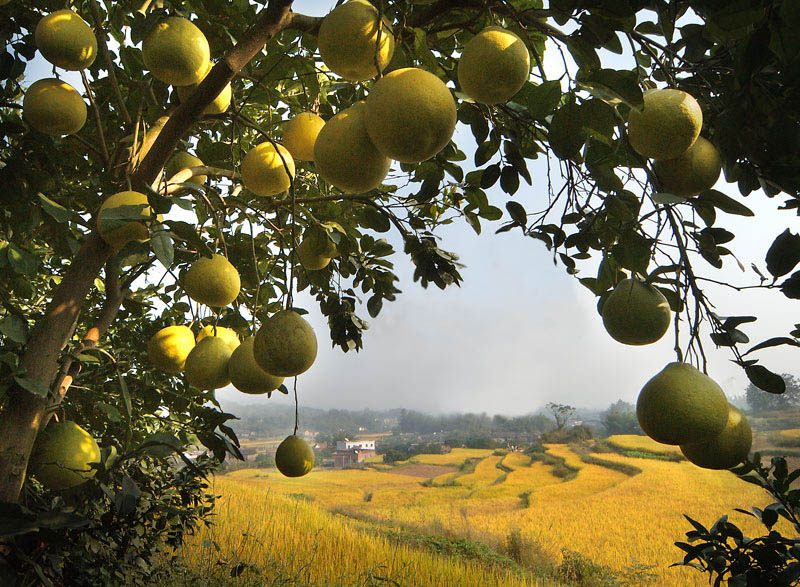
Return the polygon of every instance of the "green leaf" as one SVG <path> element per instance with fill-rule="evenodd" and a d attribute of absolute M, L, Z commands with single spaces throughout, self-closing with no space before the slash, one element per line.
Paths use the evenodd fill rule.
<path fill-rule="evenodd" d="M 527 222 L 527 213 L 523 206 L 517 202 L 511 201 L 506 203 L 506 208 L 515 223 L 519 224 L 521 226 L 525 226 Z"/>
<path fill-rule="evenodd" d="M 711 189 L 699 194 L 696 199 L 697 201 L 707 203 L 724 212 L 731 214 L 750 217 L 754 216 L 754 212 L 744 205 L 719 191 Z"/>
<path fill-rule="evenodd" d="M 748 378 L 755 386 L 769 393 L 776 394 L 781 394 L 785 392 L 786 388 L 786 384 L 782 377 L 772 372 L 766 368 L 760 365 L 751 365 L 746 368 L 745 371 Z"/>
<path fill-rule="evenodd" d="M 561 98 L 561 83 L 557 80 L 546 81 L 530 90 L 527 98 L 528 114 L 535 119 L 541 120 L 553 113 L 554 109 L 558 106 Z"/>
<path fill-rule="evenodd" d="M 62 223 L 67 221 L 71 217 L 71 213 L 65 208 L 59 204 L 51 200 L 41 193 L 38 193 L 37 195 L 45 212 L 55 219 L 58 222 Z"/>
<path fill-rule="evenodd" d="M 655 204 L 664 205 L 682 203 L 686 201 L 685 197 L 678 196 L 668 193 L 663 192 L 659 192 L 652 195 L 651 199 Z"/>
<path fill-rule="evenodd" d="M 600 69 L 586 72 L 580 71 L 577 80 L 579 85 L 586 89 L 596 97 L 612 105 L 623 103 L 632 108 L 641 108 L 643 104 L 643 95 L 639 83 L 638 73 L 634 71 L 607 69 Z"/>
<path fill-rule="evenodd" d="M 800 342 L 792 338 L 786 337 L 773 337 L 754 346 L 741 356 L 744 356 L 757 350 L 778 346 L 785 345 L 800 347 Z"/>
<path fill-rule="evenodd" d="M 158 225 L 159 227 L 152 233 L 150 241 L 151 248 L 157 258 L 166 269 L 170 268 L 174 260 L 174 249 L 172 240 L 169 233 L 165 230 L 163 225 Z"/>
<path fill-rule="evenodd" d="M 47 385 L 39 380 L 32 379 L 27 377 L 16 376 L 14 379 L 19 386 L 31 393 L 40 397 L 47 397 L 50 391 Z"/>
<path fill-rule="evenodd" d="M 512 166 L 508 166 L 502 169 L 500 180 L 501 189 L 507 194 L 512 195 L 519 189 L 520 182 L 518 173 Z"/>
<path fill-rule="evenodd" d="M 374 295 L 369 299 L 367 303 L 367 307 L 369 315 L 373 318 L 377 317 L 382 307 L 383 303 L 383 299 L 378 295 Z"/>
<path fill-rule="evenodd" d="M 15 272 L 20 274 L 27 275 L 33 274 L 36 270 L 38 263 L 38 258 L 25 250 L 9 242 L 7 249 L 8 261 Z"/>
<path fill-rule="evenodd" d="M 792 234 L 788 228 L 775 239 L 766 254 L 766 267 L 770 274 L 777 278 L 787 274 L 800 262 L 800 235 Z"/>
<path fill-rule="evenodd" d="M 11 340 L 18 343 L 23 344 L 27 341 L 29 331 L 27 322 L 22 318 L 13 314 L 9 314 L 0 321 L 0 333 Z"/>

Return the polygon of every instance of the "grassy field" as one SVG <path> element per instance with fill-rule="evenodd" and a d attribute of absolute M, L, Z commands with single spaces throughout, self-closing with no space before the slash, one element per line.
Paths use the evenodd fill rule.
<path fill-rule="evenodd" d="M 687 462 L 641 457 L 668 453 L 673 450 L 640 437 L 621 436 L 608 439 L 617 452 L 592 453 L 565 445 L 547 445 L 545 455 L 495 454 L 490 451 L 455 450 L 447 455 L 419 455 L 394 470 L 316 470 L 301 479 L 286 479 L 273 469 L 241 470 L 217 479 L 216 489 L 222 496 L 216 533 L 198 537 L 186 554 L 196 567 L 210 554 L 202 542 L 216 543 L 227 560 L 241 560 L 302 578 L 302 584 L 324 584 L 322 576 L 330 567 L 343 575 L 332 584 L 378 584 L 368 573 L 382 573 L 403 585 L 478 585 L 555 584 L 566 575 L 557 570 L 586 560 L 615 572 L 618 584 L 645 584 L 649 574 L 653 585 L 702 585 L 704 575 L 688 569 L 667 567 L 682 556 L 674 544 L 689 528 L 683 512 L 707 524 L 728 513 L 747 535 L 761 530 L 755 520 L 733 512 L 733 508 L 767 504 L 766 495 L 727 472 L 702 470 Z M 430 548 L 437 540 L 483 545 L 501 559 L 454 555 L 452 548 Z M 430 479 L 404 473 L 422 465 L 448 465 L 454 470 Z M 339 559 L 338 549 L 359 550 L 358 562 Z M 247 549 L 245 542 L 255 536 L 272 546 Z M 282 543 L 295 532 L 296 552 Z M 389 527 L 402 534 L 402 539 L 387 534 Z M 581 584 L 612 584 L 602 579 Z"/>

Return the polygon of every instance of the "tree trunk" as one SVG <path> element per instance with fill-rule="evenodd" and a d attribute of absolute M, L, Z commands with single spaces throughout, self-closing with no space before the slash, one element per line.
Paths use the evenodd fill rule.
<path fill-rule="evenodd" d="M 55 289 L 52 300 L 32 331 L 20 362 L 28 381 L 40 388 L 52 389 L 59 367 L 59 356 L 71 337 L 82 307 L 100 270 L 115 251 L 94 233 L 87 238 L 60 284 Z M 270 38 L 291 24 L 294 16 L 290 11 L 292 0 L 270 0 L 265 10 L 236 46 L 216 65 L 188 100 L 176 109 L 139 167 L 131 178 L 133 185 L 140 188 L 153 182 L 180 139 L 202 115 L 205 109 L 231 80 L 262 48 Z M 38 431 L 47 418 L 48 397 L 34 394 L 17 385 L 10 390 L 0 417 L 0 502 L 18 502 L 31 451 Z M 304 27 L 316 26 L 319 20 L 299 16 L 297 24 Z M 66 388 L 54 391 L 66 393 Z"/>

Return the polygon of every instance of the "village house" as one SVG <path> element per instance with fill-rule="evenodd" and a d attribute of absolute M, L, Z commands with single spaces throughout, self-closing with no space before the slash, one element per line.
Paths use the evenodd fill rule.
<path fill-rule="evenodd" d="M 343 441 L 337 441 L 335 450 L 332 455 L 334 463 L 334 467 L 343 468 L 358 467 L 368 458 L 376 454 L 374 440 L 365 440 L 353 441 L 346 439 Z"/>

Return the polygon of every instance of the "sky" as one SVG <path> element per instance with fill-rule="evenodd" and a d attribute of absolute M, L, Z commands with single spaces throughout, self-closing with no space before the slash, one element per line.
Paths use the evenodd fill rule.
<path fill-rule="evenodd" d="M 642 347 L 623 346 L 609 337 L 596 310 L 596 297 L 558 265 L 542 243 L 523 236 L 519 230 L 495 236 L 496 224 L 485 223 L 479 236 L 463 221 L 440 231 L 440 247 L 459 254 L 464 267 L 462 287 L 424 289 L 412 280 L 413 265 L 400 253 L 393 257 L 403 293 L 392 303 L 386 303 L 377 319 L 370 319 L 363 305 L 357 313 L 372 325 L 364 334 L 364 350 L 345 353 L 329 344 L 325 319 L 308 295 L 298 295 L 294 304 L 310 311 L 307 317 L 317 333 L 320 348 L 314 366 L 297 380 L 300 406 L 355 409 L 405 408 L 433 412 L 475 412 L 521 414 L 538 410 L 550 401 L 600 409 L 619 399 L 634 403 L 643 384 L 674 358 L 672 329 L 657 343 Z M 800 220 L 790 212 L 776 210 L 783 197 L 768 198 L 759 191 L 742 200 L 735 185 L 720 181 L 715 188 L 747 204 L 757 214 L 751 219 L 719 213 L 717 224 L 738 235 L 729 246 L 748 270 L 744 274 L 729 257 L 719 272 L 700 260 L 696 262 L 703 275 L 739 285 L 758 284 L 758 278 L 749 268 L 753 262 L 764 271 L 764 255 L 775 237 L 787 228 L 800 233 Z M 754 344 L 771 336 L 787 336 L 792 324 L 800 321 L 800 302 L 787 299 L 778 291 L 736 291 L 716 286 L 705 289 L 721 315 L 758 315 L 759 321 L 743 328 Z M 716 350 L 707 336 L 704 341 L 709 360 L 709 373 L 732 398 L 743 394 L 748 382 L 742 370 L 732 363 L 729 349 Z M 546 169 L 541 162 L 531 166 L 533 187 L 524 183 L 515 197 L 529 212 L 541 208 L 546 198 Z M 800 373 L 797 351 L 781 347 L 756 354 L 772 371 Z M 292 404 L 291 396 L 246 396 L 231 388 L 216 392 L 223 407 L 253 403 Z M 294 11 L 321 16 L 335 3 L 330 0 L 296 0 Z M 455 140 L 470 157 L 475 147 L 469 132 L 459 127 Z M 630 54 L 604 58 L 604 66 L 632 68 Z M 28 70 L 28 81 L 50 76 L 50 68 L 38 62 Z M 552 51 L 545 54 L 545 69 L 558 73 L 560 61 Z M 493 204 L 503 207 L 505 196 L 492 191 Z M 593 264 L 578 276 L 594 276 Z M 387 237 L 401 250 L 398 237 Z"/>

